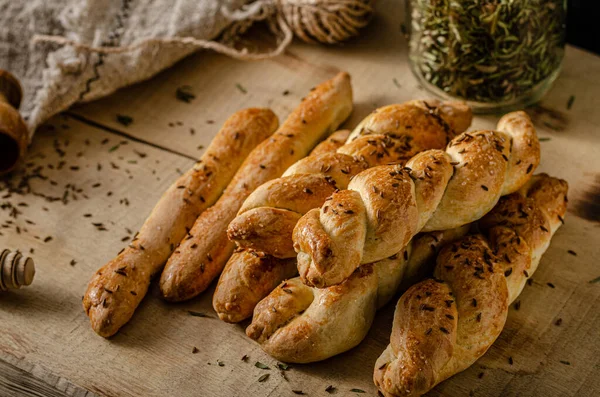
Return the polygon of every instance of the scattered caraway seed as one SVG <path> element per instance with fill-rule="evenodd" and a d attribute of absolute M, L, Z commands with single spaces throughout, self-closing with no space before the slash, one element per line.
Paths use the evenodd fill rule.
<path fill-rule="evenodd" d="M 551 288 L 555 288 L 555 285 L 553 283 L 549 282 L 546 284 Z"/>
<path fill-rule="evenodd" d="M 577 253 L 576 252 L 572 250 L 569 250 L 567 251 L 570 255 L 577 256 Z"/>
<path fill-rule="evenodd" d="M 249 358 L 248 355 L 245 355 L 240 359 L 244 362 L 248 362 Z"/>
<path fill-rule="evenodd" d="M 211 318 L 211 316 L 201 312 L 191 311 L 188 310 L 188 314 L 192 316 L 197 317 Z"/>
<path fill-rule="evenodd" d="M 236 83 L 236 88 L 241 92 L 244 94 L 248 93 L 247 92 L 246 88 L 243 87 L 240 83 Z"/>
<path fill-rule="evenodd" d="M 117 150 L 117 149 L 121 146 L 117 144 L 118 145 L 113 146 L 107 151 L 112 152 L 113 152 Z"/>
<path fill-rule="evenodd" d="M 350 390 L 351 392 L 358 393 L 366 393 L 365 391 L 361 389 L 354 388 Z"/>
<path fill-rule="evenodd" d="M 258 382 L 262 382 L 266 381 L 269 377 L 271 375 L 267 373 L 262 375 L 258 378 Z"/>
<path fill-rule="evenodd" d="M 192 353 L 195 354 L 199 352 L 199 349 L 198 351 L 197 347 L 194 346 L 192 350 Z"/>
<path fill-rule="evenodd" d="M 592 284 L 600 282 L 600 276 L 594 279 L 589 281 L 589 284 Z"/>
<path fill-rule="evenodd" d="M 552 139 L 549 137 L 539 137 L 538 140 L 540 142 L 550 141 Z"/>
<path fill-rule="evenodd" d="M 397 88 L 401 88 L 401 86 L 397 79 L 395 78 L 393 78 L 393 82 Z"/>
<path fill-rule="evenodd" d="M 284 90 L 286 91 L 283 91 L 282 95 L 285 96 L 289 95 L 290 93 L 290 91 L 288 90 Z"/>
<path fill-rule="evenodd" d="M 74 260 L 74 259 L 70 261 L 70 265 L 73 266 L 75 266 L 77 262 Z"/>
<path fill-rule="evenodd" d="M 514 361 L 511 355 L 510 357 L 509 355 L 508 362 L 510 365 L 513 365 Z"/>
<path fill-rule="evenodd" d="M 270 370 L 270 369 L 271 368 L 266 365 L 262 363 L 257 361 L 255 364 L 255 368 L 256 367 L 261 369 Z"/>
<path fill-rule="evenodd" d="M 133 123 L 133 119 L 132 117 L 120 114 L 117 114 L 116 117 L 116 121 L 120 123 L 122 125 L 126 127 L 127 127 Z"/>
<path fill-rule="evenodd" d="M 561 363 L 565 365 L 570 365 L 572 364 L 568 361 L 562 360 L 560 360 L 560 364 Z"/>
<path fill-rule="evenodd" d="M 567 105 L 567 110 L 570 110 L 572 107 L 575 100 L 575 96 L 573 95 L 571 95 L 568 100 Z"/>
<path fill-rule="evenodd" d="M 219 367 L 223 367 L 225 366 L 224 362 L 223 362 L 219 360 L 217 360 L 217 363 Z"/>
<path fill-rule="evenodd" d="M 277 363 L 277 368 L 280 370 L 284 371 L 289 369 L 289 365 L 284 363 Z"/>
<path fill-rule="evenodd" d="M 561 325 L 563 320 L 561 319 L 563 318 L 558 318 L 555 322 L 554 324 L 557 326 L 560 326 Z"/>
<path fill-rule="evenodd" d="M 185 86 L 178 87 L 175 94 L 176 98 L 177 99 L 183 102 L 188 103 L 195 99 L 195 95 L 192 92 L 192 87 L 187 85 L 183 85 Z"/>
<path fill-rule="evenodd" d="M 299 390 L 292 390 L 293 393 L 297 395 L 306 395 L 303 391 Z"/>
<path fill-rule="evenodd" d="M 326 392 L 331 394 L 336 392 L 337 388 L 332 385 L 328 385 L 330 386 L 327 386 L 325 390 Z"/>

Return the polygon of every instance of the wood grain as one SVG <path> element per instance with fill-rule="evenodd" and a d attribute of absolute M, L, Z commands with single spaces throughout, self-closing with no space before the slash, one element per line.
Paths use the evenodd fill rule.
<path fill-rule="evenodd" d="M 212 290 L 185 304 L 164 304 L 155 284 L 132 321 L 114 338 L 106 341 L 94 334 L 81 307 L 81 297 L 94 270 L 128 243 L 121 240 L 134 234 L 168 185 L 200 155 L 224 120 L 234 111 L 248 106 L 270 106 L 283 119 L 311 87 L 343 69 L 352 73 L 356 107 L 348 126 L 353 126 L 370 111 L 381 105 L 428 97 L 409 72 L 406 56 L 406 45 L 398 27 L 403 13 L 395 0 L 381 0 L 375 20 L 363 36 L 342 46 L 320 48 L 296 42 L 285 55 L 269 61 L 245 63 L 202 51 L 151 80 L 119 92 L 109 98 L 73 109 L 72 113 L 88 123 L 59 115 L 37 133 L 25 168 L 27 176 L 38 173 L 43 177 L 28 178 L 34 192 L 59 199 L 51 202 L 33 193 L 5 195 L 7 182 L 17 188 L 22 174 L 0 181 L 0 248 L 31 250 L 37 266 L 36 278 L 30 287 L 0 295 L 0 395 L 63 395 L 148 396 L 293 396 L 292 389 L 315 396 L 326 395 L 325 388 L 332 384 L 340 395 L 357 395 L 349 391 L 355 387 L 375 396 L 371 378 L 373 363 L 389 341 L 394 304 L 380 311 L 367 338 L 356 349 L 321 363 L 293 366 L 283 378 L 272 360 L 244 335 L 244 327 L 219 322 L 211 307 Z M 563 73 L 541 105 L 530 109 L 543 142 L 540 171 L 566 179 L 570 185 L 570 205 L 565 226 L 559 230 L 535 275 L 534 282 L 519 296 L 520 309 L 511 308 L 504 332 L 488 353 L 468 370 L 446 381 L 429 394 L 433 396 L 592 396 L 600 395 L 600 283 L 589 283 L 600 275 L 596 257 L 600 257 L 600 238 L 597 209 L 600 167 L 598 126 L 600 122 L 600 58 L 571 47 L 567 49 Z M 188 84 L 197 97 L 189 104 L 175 99 L 176 88 Z M 491 116 L 475 118 L 475 128 L 492 128 L 499 118 Z M 127 127 L 116 121 L 116 114 L 131 116 L 134 121 Z M 192 317 L 187 310 L 205 313 L 211 317 Z M 269 371 L 255 367 L 257 360 L 271 367 Z M 571 110 L 566 110 L 570 95 L 576 96 Z M 257 379 L 265 373 L 271 374 L 263 383 Z M 20 212 L 16 219 L 9 214 L 15 209 Z"/>

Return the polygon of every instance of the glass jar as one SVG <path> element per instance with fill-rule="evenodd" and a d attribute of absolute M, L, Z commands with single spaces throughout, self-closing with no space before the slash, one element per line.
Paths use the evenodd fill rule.
<path fill-rule="evenodd" d="M 559 73 L 564 54 L 565 40 L 566 0 L 406 0 L 409 38 L 409 57 L 412 71 L 423 86 L 433 93 L 445 99 L 456 98 L 466 100 L 477 113 L 505 112 L 529 105 L 539 100 L 549 89 Z"/>

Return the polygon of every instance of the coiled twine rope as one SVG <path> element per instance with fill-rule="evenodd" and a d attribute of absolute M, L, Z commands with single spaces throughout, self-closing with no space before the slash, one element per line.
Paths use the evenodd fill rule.
<path fill-rule="evenodd" d="M 312 43 L 319 42 L 329 44 L 335 44 L 346 40 L 351 37 L 358 35 L 358 30 L 368 24 L 373 13 L 375 0 L 265 0 L 257 2 L 275 8 L 271 13 L 281 15 L 294 35 L 306 42 Z"/>
<path fill-rule="evenodd" d="M 203 40 L 190 37 L 159 38 L 143 39 L 132 45 L 117 47 L 97 47 L 75 42 L 64 37 L 43 35 L 36 35 L 33 42 L 51 42 L 63 45 L 67 44 L 79 49 L 101 53 L 121 53 L 135 50 L 154 44 L 188 45 L 198 48 L 210 49 L 238 59 L 249 60 L 265 59 L 281 54 L 291 42 L 294 35 L 306 42 L 313 43 L 337 44 L 359 34 L 359 29 L 368 24 L 373 14 L 375 0 L 258 0 L 232 11 L 223 8 L 222 12 L 234 22 L 223 34 L 219 41 Z M 265 21 L 277 38 L 277 47 L 272 51 L 257 53 L 250 53 L 247 48 L 236 49 L 233 44 L 257 21 Z"/>

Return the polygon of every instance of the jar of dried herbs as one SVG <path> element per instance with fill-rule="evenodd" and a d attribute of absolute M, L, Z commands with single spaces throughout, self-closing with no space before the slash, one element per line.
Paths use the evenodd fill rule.
<path fill-rule="evenodd" d="M 409 56 L 412 70 L 422 85 L 441 97 L 465 99 L 477 112 L 508 111 L 534 103 L 542 97 L 559 74 L 564 53 L 565 39 L 566 0 L 406 0 L 408 7 Z"/>

